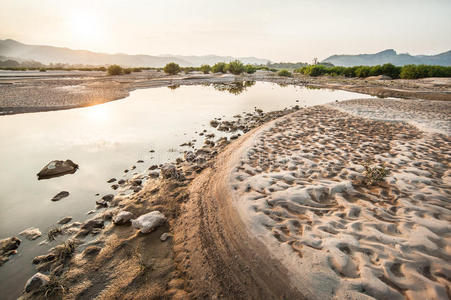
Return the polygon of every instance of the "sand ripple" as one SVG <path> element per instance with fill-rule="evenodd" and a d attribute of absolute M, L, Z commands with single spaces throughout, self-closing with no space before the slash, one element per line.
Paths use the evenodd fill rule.
<path fill-rule="evenodd" d="M 448 135 L 425 133 L 410 125 L 399 122 L 387 122 L 364 119 L 326 107 L 312 107 L 283 118 L 254 137 L 253 143 L 231 175 L 231 184 L 237 199 L 236 205 L 252 233 L 264 241 L 273 254 L 291 270 L 294 284 L 310 298 L 325 299 L 335 298 L 366 299 L 446 299 L 450 296 L 451 260 L 451 140 Z M 363 163 L 368 160 L 377 164 L 385 163 L 390 172 L 384 183 L 374 186 L 366 186 L 363 182 Z"/>

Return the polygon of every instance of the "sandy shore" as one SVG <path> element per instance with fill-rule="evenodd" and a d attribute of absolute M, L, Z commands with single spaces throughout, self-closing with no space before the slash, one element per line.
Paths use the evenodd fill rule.
<path fill-rule="evenodd" d="M 163 72 L 151 71 L 146 71 L 119 76 L 108 76 L 103 72 L 60 72 L 53 74 L 49 72 L 32 76 L 20 72 L 4 75 L 0 74 L 0 115 L 64 109 L 94 105 L 127 97 L 131 91 L 142 88 L 202 84 L 215 84 L 230 83 L 236 81 L 263 81 L 304 86 L 312 88 L 322 88 L 337 89 L 383 97 L 436 100 L 451 100 L 451 78 L 431 78 L 415 80 L 372 80 L 338 77 L 312 77 L 296 75 L 292 78 L 280 77 L 271 72 L 260 72 L 238 76 L 227 74 L 180 74 L 176 76 L 167 76 Z"/>
<path fill-rule="evenodd" d="M 246 134 L 232 141 L 221 139 L 181 158 L 174 165 L 174 176 L 164 176 L 158 168 L 124 183 L 117 191 L 117 195 L 108 203 L 109 209 L 82 224 L 66 224 L 63 234 L 70 236 L 69 242 L 34 260 L 38 271 L 50 273 L 52 290 L 56 296 L 71 299 L 93 298 L 148 299 L 172 298 L 177 299 L 281 299 L 445 299 L 450 296 L 451 220 L 450 216 L 451 180 L 450 166 L 451 158 L 450 122 L 451 102 L 384 99 L 342 101 L 328 105 L 263 114 L 258 112 L 234 122 L 221 121 L 214 126 L 242 129 Z M 167 222 L 151 233 L 142 234 L 128 224 L 115 226 L 110 219 L 122 211 L 129 211 L 134 218 L 156 209 L 167 217 Z M 375 167 L 384 164 L 389 172 L 384 180 L 374 185 L 366 185 L 363 164 L 368 161 Z M 127 190 L 136 188 L 136 180 L 147 180 L 135 193 L 127 194 Z M 25 294 L 23 298 L 41 297 L 46 290 L 32 294 Z M 164 232 L 170 237 L 166 240 L 159 240 Z"/>
<path fill-rule="evenodd" d="M 241 160 L 232 163 L 228 193 L 232 194 L 231 199 L 250 235 L 257 238 L 266 246 L 273 259 L 277 259 L 287 270 L 290 284 L 309 299 L 412 299 L 446 299 L 450 294 L 450 268 L 451 224 L 449 200 L 451 196 L 450 167 L 451 138 L 446 134 L 424 132 L 406 123 L 365 119 L 356 116 L 355 104 L 367 107 L 366 116 L 378 119 L 378 108 L 373 115 L 367 111 L 391 101 L 391 108 L 414 122 L 425 117 L 420 113 L 416 115 L 411 111 L 422 112 L 420 103 L 410 103 L 410 110 L 405 102 L 394 100 L 358 100 L 337 104 L 342 111 L 329 107 L 315 107 L 302 110 L 263 127 L 240 150 Z M 389 171 L 388 177 L 380 184 L 367 186 L 363 174 L 365 160 L 377 165 L 384 164 Z M 432 125 L 440 124 L 436 131 L 450 131 L 450 122 L 444 127 L 441 111 L 450 112 L 448 103 L 435 103 L 438 113 L 427 113 Z M 341 112 L 349 109 L 352 114 Z"/>

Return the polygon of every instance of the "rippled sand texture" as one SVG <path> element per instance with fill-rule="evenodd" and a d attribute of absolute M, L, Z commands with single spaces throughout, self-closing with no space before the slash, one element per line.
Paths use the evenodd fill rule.
<path fill-rule="evenodd" d="M 311 107 L 282 118 L 257 133 L 246 153 L 231 175 L 231 184 L 239 212 L 252 233 L 266 244 L 274 256 L 291 270 L 292 284 L 312 299 L 372 299 L 447 299 L 450 295 L 451 263 L 451 173 L 450 169 L 451 139 L 448 135 L 425 133 L 406 123 L 369 120 L 351 115 L 329 107 Z M 377 164 L 384 162 L 390 172 L 384 183 L 370 187 L 363 183 L 363 164 L 367 159 Z"/>

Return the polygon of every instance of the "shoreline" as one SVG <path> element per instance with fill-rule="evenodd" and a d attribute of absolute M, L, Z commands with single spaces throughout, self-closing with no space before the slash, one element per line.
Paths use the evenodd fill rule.
<path fill-rule="evenodd" d="M 292 116 L 312 108 L 289 111 L 271 112 L 255 118 L 247 129 L 248 133 L 232 142 L 217 143 L 207 151 L 200 151 L 193 154 L 203 158 L 202 163 L 179 160 L 175 166 L 184 175 L 182 179 L 170 178 L 149 179 L 140 191 L 128 197 L 115 197 L 111 209 L 72 229 L 71 234 L 78 236 L 80 245 L 72 257 L 68 257 L 61 261 L 46 261 L 49 257 L 44 255 L 38 264 L 38 271 L 50 271 L 65 288 L 64 297 L 97 297 L 106 299 L 112 297 L 156 297 L 161 296 L 182 299 L 187 297 L 214 298 L 276 297 L 282 295 L 299 298 L 311 298 L 315 291 L 299 290 L 299 282 L 290 277 L 291 272 L 288 264 L 280 265 L 279 260 L 255 234 L 248 228 L 243 219 L 243 211 L 237 210 L 236 204 L 239 199 L 231 188 L 230 178 L 238 160 L 246 150 L 256 139 L 256 134 L 266 131 L 268 127 Z M 132 226 L 116 226 L 109 220 L 122 210 L 131 211 L 135 217 L 148 211 L 159 210 L 168 218 L 167 223 L 150 234 L 142 234 L 134 230 Z M 103 231 L 92 227 L 85 235 L 86 227 L 93 220 L 102 220 Z M 82 244 L 83 236 L 95 235 L 95 240 L 86 244 Z M 164 233 L 169 233 L 169 240 L 162 242 L 158 238 Z M 443 112 L 449 111 L 449 102 L 432 102 L 444 105 Z M 327 110 L 327 104 L 319 108 Z M 375 121 L 359 118 L 370 123 Z M 24 298 L 33 297 L 25 293 Z M 347 105 L 341 102 L 333 105 Z"/>
<path fill-rule="evenodd" d="M 86 107 L 126 98 L 133 90 L 158 87 L 167 87 L 185 85 L 220 84 L 231 84 L 244 81 L 260 81 L 288 85 L 304 86 L 308 88 L 317 88 L 334 89 L 365 94 L 383 98 L 389 97 L 411 99 L 441 100 L 446 101 L 451 100 L 451 78 L 430 78 L 414 80 L 371 80 L 337 77 L 311 77 L 296 75 L 292 78 L 281 77 L 269 72 L 235 76 L 230 74 L 188 75 L 167 76 L 160 72 L 151 71 L 119 76 L 108 76 L 96 74 L 92 76 L 87 72 L 78 72 L 71 75 L 27 78 L 16 78 L 0 77 L 0 87 L 3 91 L 0 95 L 0 116 L 23 113 L 41 112 Z"/>

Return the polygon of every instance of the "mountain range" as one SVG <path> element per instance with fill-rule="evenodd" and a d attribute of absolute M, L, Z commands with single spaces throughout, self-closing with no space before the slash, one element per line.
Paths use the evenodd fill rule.
<path fill-rule="evenodd" d="M 67 48 L 41 45 L 29 45 L 21 43 L 11 39 L 0 40 L 0 56 L 19 61 L 37 61 L 44 64 L 56 63 L 92 65 L 101 65 L 118 64 L 122 66 L 133 67 L 161 67 L 170 62 L 174 62 L 184 67 L 195 66 L 199 66 L 203 64 L 213 64 L 217 62 L 229 62 L 233 60 L 238 59 L 246 64 L 265 64 L 271 61 L 267 59 L 263 59 L 252 57 L 239 57 L 211 55 L 199 56 L 163 55 L 156 56 L 146 55 L 110 54 L 95 52 L 84 50 L 75 50 Z"/>
<path fill-rule="evenodd" d="M 366 65 L 370 66 L 375 65 L 379 65 L 389 63 L 399 66 L 410 64 L 440 65 L 447 66 L 451 66 L 451 50 L 446 52 L 435 55 L 418 55 L 414 56 L 409 54 L 398 54 L 394 49 L 389 49 L 373 54 L 344 55 L 334 55 L 327 58 L 322 61 L 323 62 L 331 63 L 337 66 L 344 66 L 346 67 L 362 65 Z"/>

